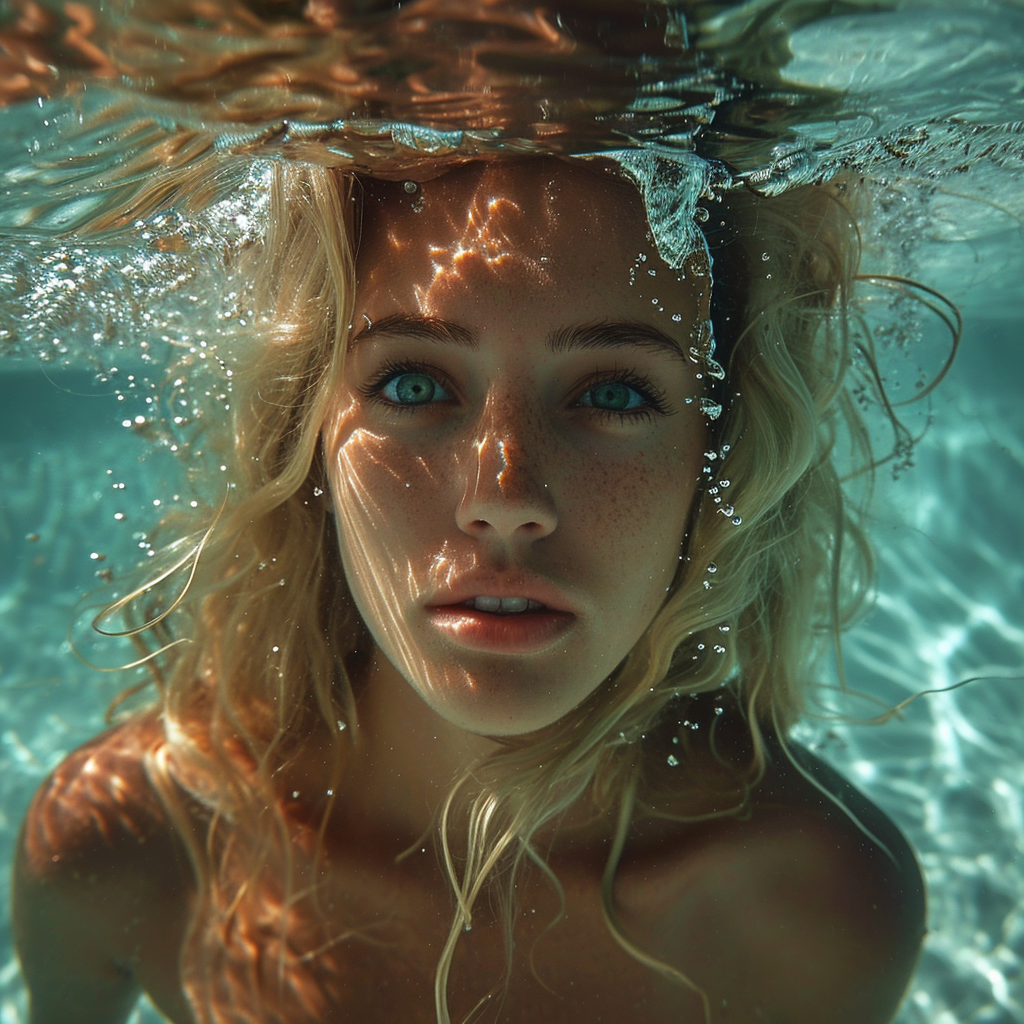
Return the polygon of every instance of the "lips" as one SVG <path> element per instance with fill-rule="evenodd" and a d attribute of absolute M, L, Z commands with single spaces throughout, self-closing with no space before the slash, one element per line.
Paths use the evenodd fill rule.
<path fill-rule="evenodd" d="M 509 614 L 482 611 L 462 604 L 431 607 L 427 609 L 428 621 L 450 641 L 462 647 L 491 653 L 522 654 L 538 653 L 552 646 L 571 628 L 576 618 L 572 613 L 544 608 Z"/>
<path fill-rule="evenodd" d="M 493 653 L 520 654 L 537 653 L 553 645 L 571 628 L 577 616 L 568 597 L 553 585 L 538 577 L 479 575 L 460 579 L 449 588 L 434 595 L 426 607 L 427 620 L 451 642 L 461 647 Z"/>

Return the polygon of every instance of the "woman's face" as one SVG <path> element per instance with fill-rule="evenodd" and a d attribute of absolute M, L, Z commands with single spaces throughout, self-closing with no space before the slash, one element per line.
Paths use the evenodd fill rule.
<path fill-rule="evenodd" d="M 549 159 L 516 164 L 469 165 L 407 191 L 401 185 L 374 185 L 366 198 L 353 327 L 343 374 L 323 433 L 345 573 L 356 603 L 378 646 L 376 671 L 400 674 L 439 715 L 467 731 L 492 736 L 523 734 L 551 724 L 588 697 L 616 668 L 651 623 L 679 566 L 688 514 L 702 469 L 706 427 L 697 403 L 702 389 L 688 352 L 709 312 L 707 274 L 682 279 L 662 263 L 647 236 L 644 209 L 633 187 L 599 172 Z"/>

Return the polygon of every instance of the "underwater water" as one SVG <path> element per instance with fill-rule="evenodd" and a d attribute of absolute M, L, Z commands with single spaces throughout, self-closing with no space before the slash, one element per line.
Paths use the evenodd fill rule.
<path fill-rule="evenodd" d="M 916 207 L 898 217 L 882 208 L 877 237 L 868 240 L 868 265 L 909 274 L 943 292 L 964 314 L 964 340 L 955 366 L 930 401 L 928 431 L 913 450 L 913 466 L 880 475 L 872 531 L 880 562 L 875 608 L 846 637 L 847 686 L 869 699 L 842 702 L 844 715 L 869 719 L 920 691 L 971 684 L 922 697 L 882 726 L 811 717 L 796 734 L 860 786 L 903 829 L 921 858 L 929 889 L 929 932 L 919 969 L 899 1018 L 900 1024 L 1007 1024 L 1024 1021 L 1024 553 L 1024 415 L 1021 404 L 1024 279 L 1024 168 L 1019 147 L 997 165 L 981 163 L 962 176 L 949 176 L 950 149 L 876 151 L 879 126 L 905 126 L 917 110 L 954 118 L 955 128 L 1024 122 L 1024 75 L 1017 56 L 1024 41 L 1024 14 L 1019 3 L 978 2 L 959 6 L 909 3 L 865 23 L 852 15 L 820 21 L 796 33 L 790 75 L 795 80 L 854 90 L 862 99 L 863 120 L 821 123 L 809 135 L 834 139 L 848 166 L 872 166 L 878 199 Z M 106 705 L 134 677 L 96 672 L 73 653 L 68 634 L 83 595 L 102 582 L 98 577 L 145 557 L 148 531 L 177 491 L 180 466 L 140 426 L 151 417 L 150 392 L 132 383 L 159 379 L 159 357 L 144 359 L 129 344 L 105 355 L 103 379 L 89 360 L 74 355 L 88 346 L 90 325 L 64 323 L 51 329 L 63 358 L 53 359 L 34 341 L 0 364 L 0 875 L 6 879 L 17 828 L 34 789 L 67 752 L 101 729 Z M 5 900 L 0 906 L 0 1024 L 21 1024 L 25 1011 Z M 31 122 L 23 118 L 2 162 L 5 174 L 31 162 Z M 916 179 L 944 175 L 917 209 L 921 191 L 883 180 L 910 160 Z M 896 346 L 883 361 L 897 383 L 915 377 L 917 364 L 900 373 L 906 350 Z M 138 1021 L 157 1021 L 153 1011 L 141 1005 Z M 68 114 L 55 100 L 55 119 Z"/>

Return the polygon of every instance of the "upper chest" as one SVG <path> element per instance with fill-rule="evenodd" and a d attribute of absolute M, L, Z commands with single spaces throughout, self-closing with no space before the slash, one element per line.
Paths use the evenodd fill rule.
<path fill-rule="evenodd" d="M 667 980 L 626 952 L 610 931 L 601 906 L 600 877 L 589 872 L 562 873 L 560 894 L 536 869 L 520 879 L 513 893 L 508 932 L 497 889 L 485 890 L 476 902 L 470 930 L 452 929 L 454 903 L 428 849 L 419 864 L 394 865 L 354 858 L 333 858 L 320 875 L 316 893 L 288 899 L 269 878 L 239 901 L 229 921 L 211 912 L 187 944 L 181 971 L 202 1022 L 318 1022 L 371 1021 L 434 1024 L 438 964 L 450 960 L 443 988 L 453 1023 L 473 1014 L 476 1022 L 572 1024 L 576 1021 L 703 1022 L 700 1003 L 684 984 Z M 644 936 L 622 936 L 643 946 Z"/>

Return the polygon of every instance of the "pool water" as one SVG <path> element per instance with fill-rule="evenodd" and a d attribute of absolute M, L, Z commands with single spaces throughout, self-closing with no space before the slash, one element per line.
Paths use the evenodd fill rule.
<path fill-rule="evenodd" d="M 847 635 L 845 649 L 849 687 L 865 697 L 840 702 L 846 719 L 869 719 L 919 691 L 977 680 L 952 691 L 923 696 L 882 727 L 826 716 L 803 723 L 796 732 L 883 807 L 908 836 L 924 867 L 929 889 L 929 931 L 920 967 L 899 1018 L 900 1024 L 1007 1024 L 1024 1021 L 1024 553 L 1021 542 L 1024 507 L 1024 348 L 1020 345 L 1024 293 L 1023 164 L 1000 168 L 1002 193 L 990 191 L 984 167 L 963 183 L 946 182 L 924 212 L 910 267 L 917 278 L 943 291 L 964 312 L 964 342 L 954 370 L 933 397 L 929 430 L 914 451 L 914 465 L 897 476 L 881 471 L 872 532 L 879 553 L 879 595 L 872 612 Z M 154 372 L 125 352 L 118 383 L 98 381 L 85 360 L 39 361 L 27 345 L 18 358 L 0 361 L 0 867 L 6 877 L 17 828 L 33 791 L 64 754 L 102 728 L 104 709 L 126 683 L 126 675 L 97 673 L 72 652 L 68 629 L 81 612 L 80 599 L 102 579 L 145 556 L 146 531 L 176 490 L 179 468 L 132 424 L 147 413 L 145 394 L 123 386 L 128 374 Z M 921 72 L 943 66 L 943 49 L 970 31 L 995 45 L 1000 25 L 1024 45 L 1020 5 L 980 2 L 929 20 L 922 3 L 909 3 L 872 35 L 848 23 L 823 22 L 803 35 L 796 66 L 805 79 L 900 96 L 903 106 L 984 108 L 983 89 L 969 95 L 965 83 L 982 61 L 996 67 L 1001 50 L 974 46 L 962 79 L 951 64 L 941 81 Z M 0 903 L 0 1024 L 25 1021 L 24 999 L 11 946 L 8 905 Z M 916 49 L 895 50 L 869 74 L 878 35 L 898 30 L 912 34 Z M 75 632 L 80 653 L 104 666 L 117 664 L 119 652 Z M 994 74 L 1006 98 L 1002 121 L 1012 121 L 1024 89 Z M 900 379 L 899 351 L 887 354 L 894 379 Z M 158 1020 L 147 1006 L 139 1006 L 138 1021 Z M 1006 192 L 1007 173 L 1017 185 L 1017 198 Z"/>

